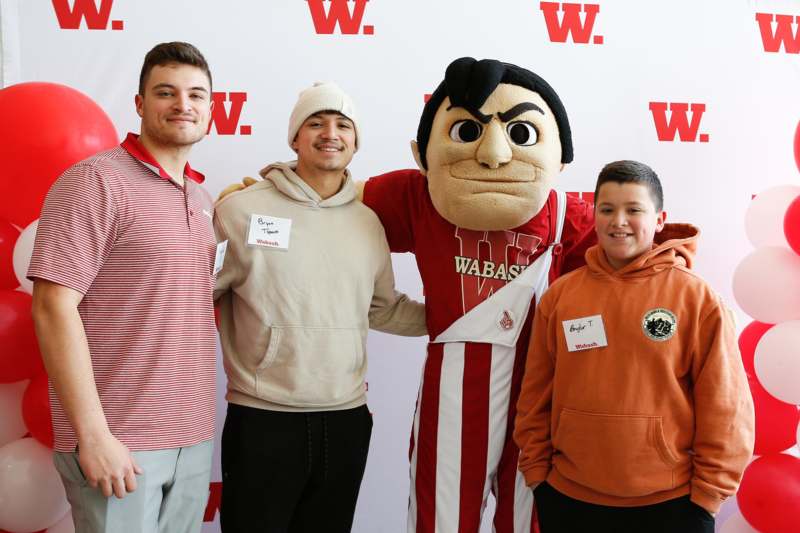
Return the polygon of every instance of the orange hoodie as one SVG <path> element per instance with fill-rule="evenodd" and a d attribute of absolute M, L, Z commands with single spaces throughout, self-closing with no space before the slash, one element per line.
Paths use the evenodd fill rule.
<path fill-rule="evenodd" d="M 699 231 L 691 225 L 668 224 L 657 236 L 653 249 L 616 272 L 597 245 L 586 252 L 587 265 L 560 278 L 545 294 L 537 308 L 513 436 L 521 451 L 519 466 L 529 485 L 545 480 L 557 490 L 573 498 L 606 506 L 641 506 L 660 502 L 690 493 L 692 501 L 714 514 L 726 497 L 735 493 L 755 444 L 753 406 L 730 313 L 707 284 L 690 270 Z M 588 340 L 576 336 L 593 324 L 595 336 Z M 597 334 L 604 331 L 607 345 Z M 576 349 L 569 352 L 568 339 Z"/>

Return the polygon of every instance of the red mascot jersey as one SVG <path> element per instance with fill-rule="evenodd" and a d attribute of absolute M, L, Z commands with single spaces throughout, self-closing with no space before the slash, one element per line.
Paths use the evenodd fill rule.
<path fill-rule="evenodd" d="M 525 224 L 511 230 L 477 231 L 460 228 L 445 220 L 435 209 L 428 191 L 426 178 L 416 170 L 399 170 L 371 178 L 365 184 L 363 202 L 377 213 L 385 229 L 391 252 L 411 252 L 415 254 L 424 289 L 430 338 L 434 339 L 454 322 L 516 277 L 554 241 L 557 207 L 555 192 L 551 192 L 542 210 Z M 592 205 L 573 197 L 568 197 L 565 223 L 560 245 L 555 248 L 550 277 L 551 281 L 563 273 L 583 265 L 585 250 L 596 242 Z M 527 337 L 519 340 L 527 345 Z"/>

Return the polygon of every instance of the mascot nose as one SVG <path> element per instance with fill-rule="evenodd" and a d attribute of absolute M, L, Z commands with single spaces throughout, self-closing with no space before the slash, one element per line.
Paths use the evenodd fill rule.
<path fill-rule="evenodd" d="M 484 166 L 489 168 L 496 169 L 512 160 L 512 151 L 503 129 L 501 125 L 496 120 L 492 120 L 486 127 L 486 131 L 484 136 L 477 151 L 476 157 L 479 163 Z"/>

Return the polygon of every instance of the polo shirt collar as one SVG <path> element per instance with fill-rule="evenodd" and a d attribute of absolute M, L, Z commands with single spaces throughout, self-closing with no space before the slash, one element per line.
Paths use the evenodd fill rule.
<path fill-rule="evenodd" d="M 138 160 L 156 174 L 165 179 L 172 181 L 172 179 L 156 160 L 139 141 L 139 135 L 129 132 L 127 136 L 120 146 L 127 151 L 130 155 Z M 205 178 L 203 174 L 192 169 L 187 161 L 184 170 L 184 177 L 192 180 L 198 183 L 203 183 Z"/>

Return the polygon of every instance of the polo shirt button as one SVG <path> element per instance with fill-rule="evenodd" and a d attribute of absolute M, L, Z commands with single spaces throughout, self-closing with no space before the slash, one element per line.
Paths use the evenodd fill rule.
<path fill-rule="evenodd" d="M 189 214 L 193 216 L 194 214 L 194 212 L 195 211 L 191 210 L 190 209 Z"/>

